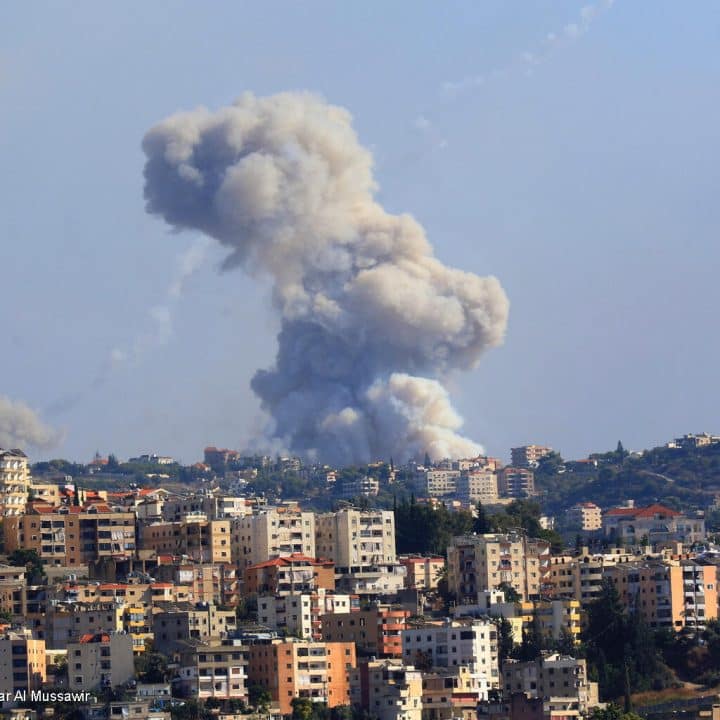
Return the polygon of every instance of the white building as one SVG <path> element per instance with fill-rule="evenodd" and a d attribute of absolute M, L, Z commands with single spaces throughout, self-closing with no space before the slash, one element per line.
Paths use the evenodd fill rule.
<path fill-rule="evenodd" d="M 234 520 L 231 531 L 232 535 L 233 558 L 240 567 L 245 567 L 277 557 L 288 556 L 294 553 L 298 553 L 308 557 L 316 557 L 315 542 L 315 515 L 311 512 L 278 512 L 274 509 L 252 515 L 248 515 Z"/>

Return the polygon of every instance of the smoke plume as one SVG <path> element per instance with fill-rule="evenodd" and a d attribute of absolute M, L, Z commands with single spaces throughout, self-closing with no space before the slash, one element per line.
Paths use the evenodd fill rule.
<path fill-rule="evenodd" d="M 14 401 L 0 394 L 0 448 L 6 449 L 15 448 L 25 449 L 29 446 L 39 449 L 49 449 L 58 443 L 61 437 L 58 432 L 45 425 L 31 408 L 19 401 Z"/>
<path fill-rule="evenodd" d="M 375 458 L 419 456 L 426 451 L 434 458 L 477 455 L 480 446 L 458 433 L 462 423 L 440 381 L 453 371 L 474 368 L 484 350 L 503 342 L 509 304 L 498 280 L 446 267 L 436 258 L 421 226 L 409 215 L 390 215 L 376 201 L 371 154 L 359 144 L 348 112 L 307 93 L 285 93 L 262 99 L 246 93 L 232 105 L 213 112 L 203 108 L 173 115 L 150 130 L 143 139 L 146 210 L 159 216 L 176 229 L 195 229 L 213 237 L 230 250 L 223 269 L 241 267 L 251 274 L 269 275 L 273 284 L 273 301 L 281 319 L 275 367 L 256 372 L 251 385 L 274 422 L 269 434 L 296 453 L 334 463 L 360 462 Z"/>

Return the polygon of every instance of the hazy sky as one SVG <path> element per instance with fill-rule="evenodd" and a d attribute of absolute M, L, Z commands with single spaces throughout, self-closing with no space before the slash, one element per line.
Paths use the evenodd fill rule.
<path fill-rule="evenodd" d="M 381 201 L 390 212 L 411 212 L 424 226 L 439 258 L 450 265 L 499 278 L 511 301 L 505 346 L 489 352 L 476 371 L 451 379 L 453 400 L 466 421 L 464 432 L 495 454 L 507 457 L 510 446 L 533 442 L 553 445 L 569 458 L 614 446 L 619 438 L 629 448 L 651 447 L 684 432 L 719 431 L 718 330 L 720 247 L 720 3 L 616 0 L 615 4 L 548 0 L 513 2 L 160 2 L 74 2 L 6 3 L 0 11 L 0 231 L 2 245 L 0 395 L 26 402 L 66 435 L 56 448 L 39 454 L 88 460 L 96 450 L 121 456 L 153 451 L 195 462 L 207 443 L 243 448 L 263 424 L 259 406 L 248 385 L 254 371 L 272 364 L 278 323 L 269 308 L 268 289 L 240 272 L 219 273 L 223 251 L 191 234 L 174 234 L 144 212 L 141 139 L 152 125 L 176 110 L 225 105 L 247 89 L 261 95 L 287 90 L 309 89 L 351 110 L 361 141 L 374 151 Z"/>

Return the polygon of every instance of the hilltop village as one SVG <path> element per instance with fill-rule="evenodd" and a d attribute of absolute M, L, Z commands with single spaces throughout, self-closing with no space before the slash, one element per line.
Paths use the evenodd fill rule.
<path fill-rule="evenodd" d="M 512 448 L 510 464 L 489 456 L 397 465 L 391 460 L 349 469 L 303 464 L 298 458 L 254 456 L 208 446 L 201 462 L 185 467 L 168 457 L 148 453 L 125 461 L 98 455 L 86 465 L 61 461 L 32 463 L 21 449 L 0 450 L 0 500 L 3 546 L 0 568 L 0 699 L 3 717 L 166 720 L 292 716 L 298 720 L 511 720 L 615 719 L 635 713 L 662 719 L 670 690 L 685 698 L 684 714 L 714 718 L 719 711 L 713 689 L 720 682 L 719 551 L 713 543 L 720 518 L 720 437 L 689 434 L 642 454 L 622 448 L 569 462 L 550 448 L 534 445 Z"/>

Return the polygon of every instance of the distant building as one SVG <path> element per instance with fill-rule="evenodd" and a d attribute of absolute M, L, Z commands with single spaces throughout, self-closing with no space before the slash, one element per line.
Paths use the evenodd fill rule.
<path fill-rule="evenodd" d="M 157 609 L 152 619 L 152 627 L 155 649 L 160 652 L 169 653 L 181 646 L 184 641 L 189 639 L 205 642 L 229 637 L 236 629 L 236 611 L 220 609 L 210 603 L 199 603 L 195 605 L 188 603 L 173 603 L 169 604 L 157 603 Z"/>
<path fill-rule="evenodd" d="M 534 474 L 531 470 L 521 467 L 513 467 L 507 466 L 497 471 L 498 485 L 499 494 L 503 497 L 510 498 L 527 498 L 535 494 L 534 481 Z"/>
<path fill-rule="evenodd" d="M 375 604 L 368 608 L 349 613 L 334 613 L 324 615 L 321 619 L 322 638 L 327 641 L 340 642 L 355 642 L 358 652 L 367 656 L 390 657 L 400 657 L 402 653 L 401 633 L 407 626 L 407 620 L 410 615 L 409 611 L 387 605 Z"/>
<path fill-rule="evenodd" d="M 213 446 L 209 446 L 204 449 L 204 463 L 216 472 L 223 473 L 229 464 L 234 462 L 238 462 L 241 454 L 236 451 L 227 449 L 221 449 Z"/>
<path fill-rule="evenodd" d="M 270 595 L 284 595 L 302 592 L 311 592 L 323 589 L 332 592 L 335 588 L 335 564 L 330 560 L 320 560 L 299 554 L 294 554 L 284 557 L 271 559 L 245 568 L 243 572 L 245 594 Z"/>
<path fill-rule="evenodd" d="M 28 497 L 30 485 L 30 476 L 27 456 L 20 449 L 0 450 L 0 514 L 4 516 L 17 515 L 24 513 Z"/>
<path fill-rule="evenodd" d="M 248 648 L 240 645 L 240 641 L 227 640 L 223 642 L 215 641 L 198 645 L 187 644 L 180 646 L 179 679 L 180 689 L 189 695 L 204 700 L 211 698 L 218 700 L 233 700 L 247 702 L 247 663 Z"/>
<path fill-rule="evenodd" d="M 442 573 L 445 567 L 445 558 L 441 557 L 429 557 L 407 556 L 398 558 L 400 563 L 406 568 L 405 587 L 420 590 L 430 590 L 437 589 L 438 580 Z"/>
<path fill-rule="evenodd" d="M 349 498 L 362 497 L 373 497 L 378 495 L 379 491 L 379 481 L 375 478 L 366 476 L 343 479 L 339 485 L 339 493 L 341 497 Z"/>
<path fill-rule="evenodd" d="M 0 636 L 0 685 L 3 693 L 13 693 L 17 691 L 39 690 L 46 679 L 46 656 L 45 641 L 34 639 L 30 630 L 23 632 L 8 632 Z"/>
<path fill-rule="evenodd" d="M 398 660 L 376 660 L 360 661 L 357 668 L 351 671 L 350 680 L 352 705 L 363 709 L 371 717 L 381 720 L 422 720 L 423 714 L 422 696 L 423 692 L 423 674 L 411 665 Z"/>
<path fill-rule="evenodd" d="M 134 677 L 134 665 L 131 635 L 123 633 L 103 633 L 83 635 L 77 642 L 68 643 L 67 654 L 68 682 L 70 690 L 91 692 L 107 688 L 113 688 L 126 683 Z"/>
<path fill-rule="evenodd" d="M 499 497 L 498 488 L 498 475 L 489 467 L 464 471 L 457 480 L 457 494 L 461 500 L 467 504 L 476 504 L 478 501 L 484 504 L 489 504 L 496 503 Z"/>
<path fill-rule="evenodd" d="M 705 525 L 703 515 L 689 516 L 655 502 L 651 506 L 614 508 L 604 512 L 602 519 L 602 527 L 605 535 L 629 545 L 639 544 L 643 541 L 652 546 L 658 543 L 679 542 L 690 544 L 703 541 L 705 537 Z"/>
<path fill-rule="evenodd" d="M 429 497 L 440 497 L 448 495 L 454 495 L 457 491 L 457 484 L 461 474 L 460 470 L 448 469 L 426 469 L 423 473 L 424 487 L 425 491 Z"/>
<path fill-rule="evenodd" d="M 602 512 L 600 507 L 591 502 L 580 502 L 568 509 L 566 513 L 566 522 L 569 527 L 585 531 L 592 531 L 601 529 L 602 525 Z"/>
<path fill-rule="evenodd" d="M 525 468 L 535 468 L 541 459 L 553 452 L 553 448 L 536 445 L 527 445 L 511 449 L 511 463 L 514 467 Z"/>

